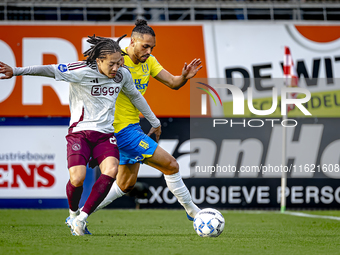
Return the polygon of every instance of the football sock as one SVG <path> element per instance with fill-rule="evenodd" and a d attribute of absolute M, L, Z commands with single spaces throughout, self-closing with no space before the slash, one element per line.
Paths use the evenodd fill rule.
<path fill-rule="evenodd" d="M 121 190 L 117 184 L 116 180 L 111 187 L 110 191 L 109 192 L 102 202 L 100 204 L 95 210 L 96 211 L 101 209 L 105 207 L 109 204 L 111 203 L 118 198 L 126 194 Z"/>
<path fill-rule="evenodd" d="M 179 172 L 178 173 L 170 175 L 164 175 L 165 180 L 169 189 L 174 195 L 178 200 L 180 204 L 184 207 L 186 211 L 191 217 L 195 217 L 195 216 L 200 210 L 193 202 L 189 192 L 183 181 Z"/>
<path fill-rule="evenodd" d="M 70 210 L 74 212 L 75 212 L 78 210 L 79 204 L 83 190 L 83 186 L 77 187 L 71 184 L 70 179 L 66 186 L 66 190 L 69 206 Z"/>
<path fill-rule="evenodd" d="M 84 212 L 89 215 L 91 214 L 104 199 L 107 195 L 115 179 L 107 175 L 101 174 L 93 186 L 90 194 L 88 198 L 85 203 L 84 208 L 83 206 L 82 212 Z"/>
<path fill-rule="evenodd" d="M 86 212 L 82 211 L 81 211 L 78 217 L 76 218 L 81 221 L 86 221 L 87 217 L 88 219 L 88 214 Z"/>
<path fill-rule="evenodd" d="M 70 218 L 74 218 L 79 215 L 80 212 L 79 209 L 77 211 L 73 211 L 70 209 L 69 208 Z"/>

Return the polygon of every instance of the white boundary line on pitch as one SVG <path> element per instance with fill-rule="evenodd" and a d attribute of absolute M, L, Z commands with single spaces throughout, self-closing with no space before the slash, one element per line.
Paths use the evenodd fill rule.
<path fill-rule="evenodd" d="M 294 212 L 286 212 L 282 213 L 285 214 L 295 216 L 301 217 L 314 218 L 320 218 L 334 220 L 340 221 L 340 217 L 333 216 L 319 215 L 308 214 L 304 213 Z"/>
<path fill-rule="evenodd" d="M 318 218 L 334 220 L 340 221 L 340 217 L 323 215 L 316 215 L 304 213 L 296 212 L 291 212 L 287 211 L 283 213 L 282 213 L 278 211 L 272 211 L 252 210 L 246 211 L 248 210 L 234 210 L 230 212 L 233 212 L 251 214 L 263 214 L 274 213 L 284 215 L 288 215 L 301 217 L 312 218 Z M 227 213 L 229 211 L 223 210 L 222 211 L 223 213 Z"/>

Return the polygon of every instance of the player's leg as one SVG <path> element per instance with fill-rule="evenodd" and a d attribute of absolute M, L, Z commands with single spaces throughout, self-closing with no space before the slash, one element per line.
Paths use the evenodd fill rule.
<path fill-rule="evenodd" d="M 185 209 L 187 213 L 189 220 L 193 220 L 195 216 L 200 210 L 193 202 L 190 194 L 186 186 L 183 181 L 181 176 L 179 172 L 179 166 L 175 158 L 159 146 L 158 146 L 155 151 L 152 157 L 145 159 L 144 163 L 149 165 L 159 170 L 163 173 L 168 187 L 171 192 L 175 195 L 179 202 Z"/>
<path fill-rule="evenodd" d="M 66 136 L 67 144 L 67 157 L 70 179 L 66 186 L 66 192 L 68 200 L 69 206 L 69 212 L 71 214 L 67 217 L 65 222 L 67 226 L 71 228 L 72 220 L 80 214 L 79 208 L 79 204 L 83 190 L 83 184 L 86 174 L 86 167 L 87 161 L 90 156 L 91 151 L 86 141 L 84 134 L 80 132 L 71 133 Z M 70 233 L 73 233 L 72 228 Z"/>
<path fill-rule="evenodd" d="M 93 150 L 93 157 L 98 161 L 100 170 L 102 174 L 100 176 L 96 181 L 93 186 L 91 192 L 82 209 L 80 213 L 72 223 L 72 227 L 76 235 L 84 235 L 86 228 L 86 220 L 88 217 L 104 199 L 108 193 L 114 181 L 114 178 L 118 170 L 119 158 L 119 154 L 117 146 L 113 135 L 101 134 L 96 133 L 88 134 L 96 141 Z"/>
<path fill-rule="evenodd" d="M 143 132 L 141 128 L 138 124 L 134 124 L 125 128 L 116 134 L 117 141 L 120 151 L 120 165 L 133 165 L 141 161 L 161 171 L 164 175 L 169 189 L 176 197 L 181 204 L 186 210 L 190 220 L 193 218 L 200 209 L 193 203 L 190 194 L 179 173 L 179 167 L 177 161 L 168 153 L 163 149 L 153 140 Z M 130 170 L 125 168 L 122 172 L 119 170 L 118 175 L 122 175 L 123 179 L 119 180 L 120 176 L 117 176 L 117 181 L 118 185 L 112 185 L 116 188 L 115 193 L 117 198 L 123 195 L 123 191 L 127 191 L 127 189 L 132 188 L 136 181 L 139 167 L 137 168 L 132 167 Z"/>
<path fill-rule="evenodd" d="M 144 148 L 140 146 L 141 139 L 141 135 L 145 135 L 138 124 L 133 124 L 123 129 L 117 133 L 115 135 L 119 149 L 120 165 L 118 169 L 117 179 L 112 186 L 110 191 L 108 195 L 95 211 L 103 208 L 112 202 L 116 199 L 122 196 L 131 189 L 132 189 L 136 181 L 138 172 L 139 166 L 138 160 L 142 160 L 144 158 L 136 148 Z M 151 152 L 150 156 L 153 154 Z"/>
<path fill-rule="evenodd" d="M 82 194 L 83 188 L 83 183 L 85 179 L 86 175 L 86 166 L 84 165 L 76 165 L 78 166 L 74 166 L 69 169 L 70 179 L 66 186 L 66 189 L 69 205 L 70 210 L 74 212 L 78 210 L 79 206 L 79 202 Z"/>
<path fill-rule="evenodd" d="M 95 211 L 99 210 L 105 207 L 111 203 L 118 198 L 124 195 L 128 192 L 131 191 L 135 184 L 137 179 L 137 176 L 140 164 L 137 163 L 133 164 L 119 165 L 116 180 L 113 184 L 109 192 L 105 198 L 101 203 L 96 209 Z"/>
<path fill-rule="evenodd" d="M 101 162 L 99 166 L 101 170 L 101 174 L 93 186 L 92 190 L 82 210 L 81 214 L 85 213 L 88 215 L 90 215 L 100 203 L 101 203 L 108 193 L 114 181 L 114 177 L 116 172 L 117 171 L 119 162 L 117 158 L 113 157 L 107 157 Z"/>
<path fill-rule="evenodd" d="M 101 162 L 99 166 L 102 173 L 96 181 L 93 186 L 90 194 L 82 210 L 73 223 L 73 229 L 76 235 L 84 235 L 86 230 L 86 221 L 88 217 L 97 207 L 101 203 L 108 193 L 114 181 L 114 176 L 117 170 L 119 162 L 117 158 L 113 157 L 107 157 Z"/>
<path fill-rule="evenodd" d="M 69 169 L 70 179 L 67 184 L 66 186 L 66 190 L 69 206 L 69 210 L 70 216 L 66 218 L 65 223 L 70 229 L 71 227 L 72 222 L 76 216 L 78 216 L 80 212 L 79 209 L 79 204 L 83 190 L 83 183 L 86 176 L 86 166 L 84 165 L 76 165 L 78 166 L 74 166 Z M 71 229 L 71 233 L 73 233 L 72 231 Z"/>

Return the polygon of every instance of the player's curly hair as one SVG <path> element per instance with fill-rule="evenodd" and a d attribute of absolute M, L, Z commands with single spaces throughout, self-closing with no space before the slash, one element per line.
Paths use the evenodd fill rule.
<path fill-rule="evenodd" d="M 151 34 L 149 35 L 155 36 L 155 33 L 153 29 L 149 26 L 148 25 L 146 20 L 141 19 L 137 19 L 135 23 L 135 26 L 133 30 L 132 31 L 132 35 L 130 36 L 134 36 L 134 33 L 147 34 Z"/>
<path fill-rule="evenodd" d="M 89 64 L 96 60 L 96 58 L 104 59 L 108 53 L 109 54 L 119 52 L 123 55 L 126 55 L 126 53 L 122 51 L 119 45 L 119 42 L 127 35 L 125 34 L 117 39 L 117 41 L 114 41 L 113 39 L 101 37 L 93 35 L 94 36 L 87 36 L 90 38 L 86 41 L 91 44 L 92 44 L 90 48 L 82 54 L 87 58 L 85 63 Z"/>

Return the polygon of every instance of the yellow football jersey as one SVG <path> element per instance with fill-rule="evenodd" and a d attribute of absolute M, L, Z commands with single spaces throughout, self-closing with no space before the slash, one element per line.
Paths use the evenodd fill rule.
<path fill-rule="evenodd" d="M 155 77 L 163 68 L 158 62 L 154 56 L 152 55 L 143 63 L 134 64 L 127 54 L 124 58 L 124 64 L 128 67 L 130 71 L 136 87 L 141 93 L 143 95 L 144 95 L 148 86 L 150 76 Z M 114 119 L 113 125 L 116 133 L 131 124 L 139 123 L 139 116 L 140 112 L 131 102 L 127 96 L 121 91 L 118 96 L 116 103 Z M 126 52 L 126 48 L 124 51 Z"/>

